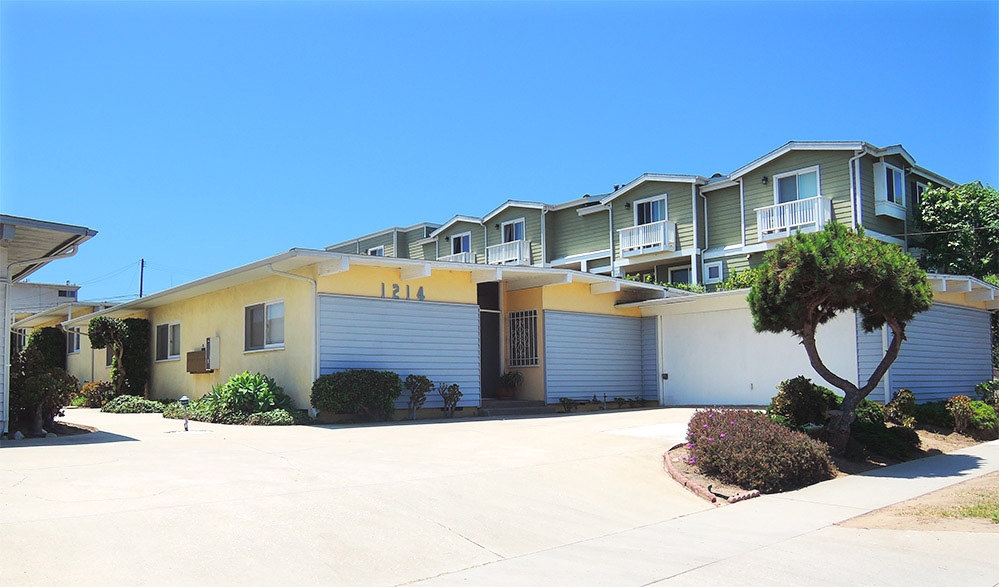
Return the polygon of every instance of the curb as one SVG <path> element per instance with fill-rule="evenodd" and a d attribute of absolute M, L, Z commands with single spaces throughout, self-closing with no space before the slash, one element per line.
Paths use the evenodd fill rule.
<path fill-rule="evenodd" d="M 699 484 L 691 480 L 676 469 L 672 462 L 669 452 L 685 445 L 683 443 L 679 443 L 667 450 L 663 457 L 665 467 L 672 478 L 696 495 L 710 502 L 716 506 L 723 505 L 718 500 L 717 496 Z M 732 504 L 762 495 L 758 490 L 753 490 L 748 492 L 738 494 L 728 498 L 725 502 Z"/>

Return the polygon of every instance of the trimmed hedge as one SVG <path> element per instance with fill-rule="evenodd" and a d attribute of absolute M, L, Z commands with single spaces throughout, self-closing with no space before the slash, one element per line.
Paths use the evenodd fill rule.
<path fill-rule="evenodd" d="M 82 406 L 92 408 L 100 408 L 114 397 L 115 392 L 114 387 L 110 382 L 100 381 L 92 381 L 83 385 L 78 395 L 84 399 Z"/>
<path fill-rule="evenodd" d="M 778 392 L 773 398 L 767 412 L 774 420 L 799 429 L 808 424 L 816 424 L 821 425 L 826 422 L 826 411 L 839 408 L 841 400 L 836 394 L 827 388 L 813 383 L 810 379 L 803 376 L 799 376 L 792 379 L 783 381 L 777 386 Z"/>
<path fill-rule="evenodd" d="M 928 425 L 943 428 L 954 428 L 954 423 L 953 419 L 946 407 L 946 402 L 939 401 L 913 405 L 913 412 L 916 422 L 921 425 Z"/>
<path fill-rule="evenodd" d="M 101 409 L 102 412 L 121 414 L 144 413 L 160 413 L 164 412 L 164 405 L 159 402 L 132 395 L 122 395 L 114 398 L 107 402 Z"/>
<path fill-rule="evenodd" d="M 365 419 L 378 420 L 389 420 L 393 414 L 395 400 L 401 395 L 402 383 L 399 375 L 391 371 L 381 371 L 363 369 L 343 371 L 321 376 L 313 384 L 310 400 L 312 406 L 321 411 L 336 414 L 356 414 Z"/>
<path fill-rule="evenodd" d="M 794 489 L 832 478 L 836 473 L 828 452 L 828 446 L 800 432 L 794 431 L 772 421 L 765 414 L 746 410 L 718 410 L 710 409 L 697 411 L 688 425 L 688 449 L 693 461 L 705 474 L 715 476 L 723 481 L 748 489 L 755 489 L 765 493 L 771 493 Z"/>
<path fill-rule="evenodd" d="M 851 426 L 851 440 L 865 451 L 898 460 L 908 460 L 912 452 L 918 449 L 921 441 L 914 429 L 901 426 L 888 427 L 882 422 L 865 421 L 858 418 Z M 855 454 L 852 456 L 861 456 L 861 454 Z"/>

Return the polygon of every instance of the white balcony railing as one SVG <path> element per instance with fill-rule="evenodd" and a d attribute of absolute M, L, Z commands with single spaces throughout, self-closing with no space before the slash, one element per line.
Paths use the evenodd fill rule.
<path fill-rule="evenodd" d="M 469 251 L 444 256 L 437 259 L 440 261 L 466 263 L 476 263 L 475 254 Z"/>
<path fill-rule="evenodd" d="M 487 247 L 486 252 L 487 264 L 524 264 L 529 265 L 531 262 L 531 245 L 530 241 L 524 240 L 517 240 Z"/>
<path fill-rule="evenodd" d="M 663 251 L 676 251 L 676 222 L 660 221 L 618 230 L 622 256 L 628 256 Z"/>
<path fill-rule="evenodd" d="M 756 209 L 758 232 L 758 237 L 760 241 L 786 237 L 791 230 L 821 230 L 831 218 L 831 200 L 821 196 L 779 204 Z"/>

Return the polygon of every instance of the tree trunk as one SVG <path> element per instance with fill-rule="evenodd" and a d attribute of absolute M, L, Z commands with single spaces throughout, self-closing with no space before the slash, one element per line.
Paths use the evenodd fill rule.
<path fill-rule="evenodd" d="M 40 401 L 34 408 L 32 416 L 32 429 L 31 431 L 32 435 L 39 436 L 42 434 L 43 426 L 43 402 Z"/>
<path fill-rule="evenodd" d="M 850 438 L 851 426 L 856 417 L 855 412 L 857 406 L 863 398 L 855 387 L 854 390 L 846 390 L 839 414 L 833 416 L 827 426 L 828 442 L 833 454 L 840 455 L 844 454 Z"/>

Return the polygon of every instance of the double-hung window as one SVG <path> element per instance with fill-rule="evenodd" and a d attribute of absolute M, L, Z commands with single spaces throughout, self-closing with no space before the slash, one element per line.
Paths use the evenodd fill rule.
<path fill-rule="evenodd" d="M 166 324 L 161 324 L 156 326 L 156 361 L 180 359 L 180 323 L 170 323 Z"/>
<path fill-rule="evenodd" d="M 283 348 L 284 342 L 284 307 L 283 300 L 252 305 L 245 307 L 244 340 L 244 347 L 246 351 L 274 348 Z"/>
<path fill-rule="evenodd" d="M 889 216 L 899 219 L 905 219 L 905 189 L 904 172 L 899 168 L 883 162 L 874 163 L 875 195 L 876 214 Z"/>
<path fill-rule="evenodd" d="M 781 204 L 815 197 L 819 195 L 818 166 L 805 169 L 774 175 L 775 203 Z"/>
<path fill-rule="evenodd" d="M 452 236 L 451 241 L 451 254 L 457 254 L 470 252 L 471 247 L 470 244 L 471 232 L 466 232 Z"/>
<path fill-rule="evenodd" d="M 634 202 L 635 226 L 655 223 L 667 220 L 667 209 L 665 195 Z"/>
<path fill-rule="evenodd" d="M 504 243 L 519 241 L 525 240 L 525 219 L 518 219 L 516 220 L 502 223 L 503 239 Z"/>

